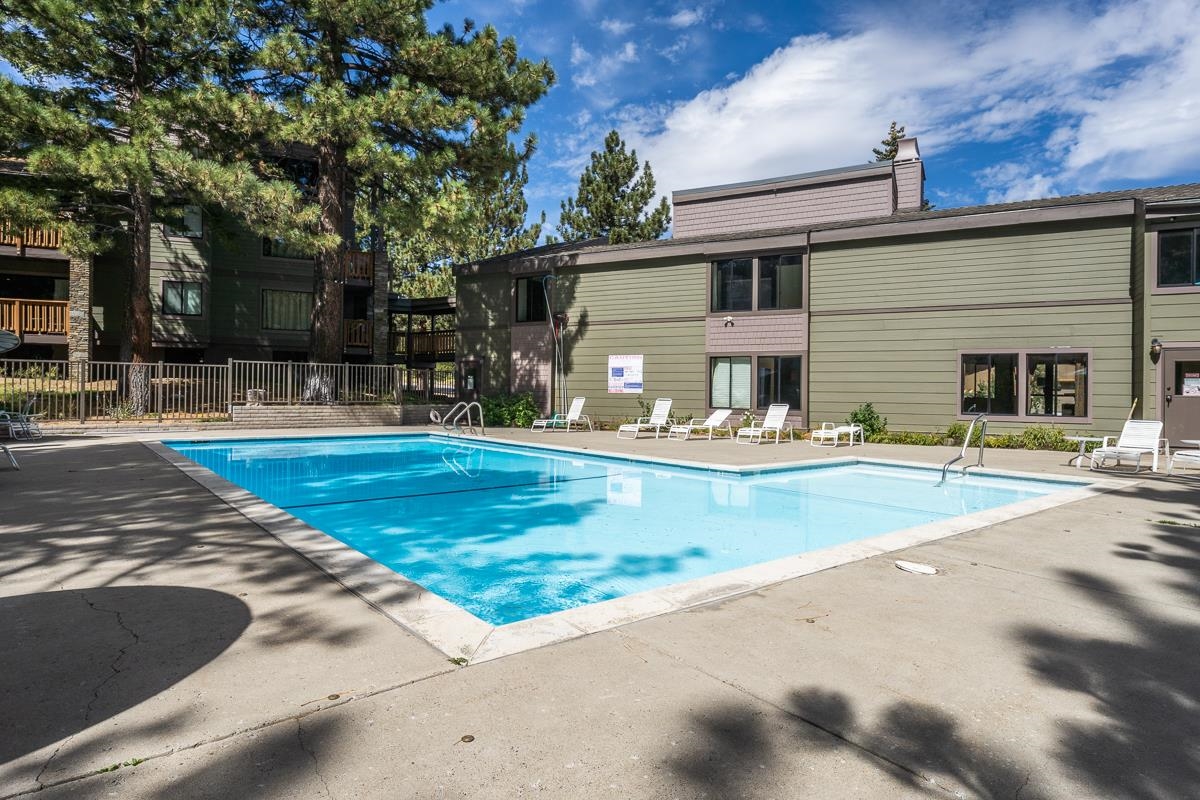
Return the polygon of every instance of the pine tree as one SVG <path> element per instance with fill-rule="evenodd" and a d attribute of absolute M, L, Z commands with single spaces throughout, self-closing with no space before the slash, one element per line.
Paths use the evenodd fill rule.
<path fill-rule="evenodd" d="M 872 149 L 876 162 L 887 161 L 894 160 L 898 152 L 898 144 L 901 139 L 905 138 L 905 126 L 901 125 L 899 127 L 894 119 L 890 124 L 889 130 L 887 135 L 881 142 L 881 147 Z"/>
<path fill-rule="evenodd" d="M 317 161 L 318 232 L 327 243 L 317 250 L 309 358 L 315 361 L 337 361 L 341 357 L 342 292 L 339 280 L 343 254 L 360 240 L 358 231 L 420 232 L 422 209 L 451 182 L 486 182 L 514 165 L 508 136 L 520 128 L 525 107 L 539 99 L 553 82 L 553 72 L 546 62 L 536 63 L 518 57 L 516 43 L 510 38 L 502 40 L 490 25 L 477 32 L 469 21 L 460 34 L 448 26 L 431 34 L 424 19 L 432 0 L 349 0 L 335 4 L 317 0 L 259 0 L 252 37 L 261 48 L 258 59 L 262 87 L 282 109 L 281 122 L 273 134 L 280 143 L 309 146 Z M 357 197 L 370 199 L 350 207 Z"/>
<path fill-rule="evenodd" d="M 564 241 L 574 241 L 604 236 L 613 244 L 657 239 L 665 233 L 671 221 L 670 205 L 664 197 L 652 211 L 645 211 L 655 196 L 655 182 L 649 162 L 644 163 L 639 177 L 636 151 L 626 152 L 625 143 L 614 129 L 606 136 L 603 151 L 592 152 L 590 165 L 581 174 L 577 197 L 564 200 L 557 230 Z"/>
<path fill-rule="evenodd" d="M 262 182 L 232 143 L 245 139 L 255 115 L 250 106 L 224 88 L 221 82 L 237 73 L 240 51 L 237 41 L 239 10 L 232 0 L 179 0 L 171 3 L 136 0 L 77 1 L 7 0 L 0 4 L 0 56 L 19 72 L 20 80 L 0 76 L 0 151 L 25 163 L 25 176 L 4 190 L 6 214 L 50 224 L 63 232 L 65 249 L 73 254 L 94 253 L 118 245 L 128 268 L 128 299 L 121 351 L 122 360 L 148 362 L 151 346 L 149 283 L 151 226 L 182 203 L 218 204 L 265 232 L 279 229 L 287 218 L 302 215 L 297 191 L 285 183 Z M 145 369 L 130 370 L 130 396 L 139 414 L 144 406 L 148 387 Z"/>
<path fill-rule="evenodd" d="M 497 187 L 482 186 L 474 190 L 460 183 L 449 184 L 439 197 L 430 199 L 422 216 L 423 226 L 420 231 L 406 231 L 403 236 L 389 236 L 389 256 L 394 269 L 393 291 L 407 297 L 434 297 L 454 294 L 454 280 L 450 268 L 452 264 L 474 261 L 533 247 L 537 244 L 546 217 L 543 211 L 540 221 L 526 227 L 528 205 L 523 192 L 529 178 L 523 159 L 516 167 L 505 172 Z"/>

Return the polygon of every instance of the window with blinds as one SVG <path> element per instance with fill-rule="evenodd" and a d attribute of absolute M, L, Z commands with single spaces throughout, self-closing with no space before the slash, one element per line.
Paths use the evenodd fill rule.
<path fill-rule="evenodd" d="M 747 357 L 712 357 L 710 361 L 710 407 L 717 408 L 750 409 L 751 405 L 751 359 Z"/>
<path fill-rule="evenodd" d="M 312 307 L 312 292 L 263 289 L 262 294 L 262 328 L 268 330 L 305 331 L 309 330 Z"/>

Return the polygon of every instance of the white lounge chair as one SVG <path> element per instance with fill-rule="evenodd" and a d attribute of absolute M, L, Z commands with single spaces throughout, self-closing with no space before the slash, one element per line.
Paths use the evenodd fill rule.
<path fill-rule="evenodd" d="M 672 404 L 671 398 L 657 398 L 650 416 L 640 418 L 635 422 L 620 425 L 618 429 L 618 438 L 637 438 L 640 432 L 654 430 L 656 440 L 663 428 L 669 429 L 675 422 L 669 415 Z M 623 434 L 632 434 L 632 436 L 627 436 Z"/>
<path fill-rule="evenodd" d="M 786 421 L 786 416 L 789 410 L 789 404 L 771 404 L 761 424 L 755 424 L 740 428 L 737 433 L 736 442 L 740 443 L 755 444 L 761 443 L 764 438 L 769 436 L 774 443 L 779 443 L 781 433 L 786 430 L 790 442 L 792 438 L 792 424 Z"/>
<path fill-rule="evenodd" d="M 834 423 L 827 422 L 822 424 L 821 428 L 812 430 L 810 436 L 810 445 L 816 447 L 838 447 L 841 436 L 846 436 L 851 447 L 857 444 L 865 444 L 865 433 L 861 424 L 853 423 L 838 425 Z M 858 442 L 855 441 L 857 435 Z"/>
<path fill-rule="evenodd" d="M 1168 462 L 1167 473 L 1168 476 L 1173 475 L 1174 468 L 1177 460 L 1186 466 L 1193 466 L 1200 470 L 1200 450 L 1177 450 L 1172 453 Z"/>
<path fill-rule="evenodd" d="M 1136 459 L 1134 473 L 1140 471 L 1142 455 L 1150 455 L 1152 459 L 1151 471 L 1157 472 L 1159 451 L 1163 441 L 1161 437 L 1163 425 L 1162 421 L 1142 420 L 1129 420 L 1125 424 L 1115 444 L 1110 444 L 1111 436 L 1105 436 L 1101 445 L 1091 452 L 1090 468 L 1094 470 L 1106 467 L 1108 460 L 1115 460 L 1114 466 L 1120 466 L 1122 459 Z"/>
<path fill-rule="evenodd" d="M 534 420 L 530 431 L 543 431 L 562 428 L 570 432 L 572 425 L 587 426 L 590 431 L 594 430 L 590 417 L 581 413 L 586 399 L 582 397 L 575 397 L 566 415 L 557 412 L 551 418 Z"/>
<path fill-rule="evenodd" d="M 684 424 L 677 424 L 670 427 L 667 437 L 682 440 L 687 440 L 693 432 L 707 431 L 708 439 L 711 440 L 715 431 L 724 428 L 732 438 L 732 430 L 727 419 L 731 413 L 731 409 L 718 409 L 702 422 L 691 422 Z"/>

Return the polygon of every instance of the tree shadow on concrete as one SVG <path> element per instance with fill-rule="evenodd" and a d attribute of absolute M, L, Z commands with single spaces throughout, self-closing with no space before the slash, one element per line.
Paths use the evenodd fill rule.
<path fill-rule="evenodd" d="M 875 721 L 861 719 L 846 694 L 808 686 L 792 693 L 788 706 L 775 713 L 756 709 L 746 704 L 729 703 L 696 713 L 692 720 L 702 733 L 699 749 L 672 757 L 668 765 L 699 795 L 718 799 L 749 797 L 748 788 L 772 782 L 785 793 L 801 791 L 806 775 L 817 775 L 830 751 L 858 762 L 890 780 L 897 788 L 939 797 L 1012 798 L 1031 800 L 1047 796 L 1029 788 L 1029 771 L 994 743 L 976 743 L 963 735 L 952 717 L 939 709 L 909 700 L 890 705 Z M 830 797 L 859 796 L 848 786 L 845 793 Z M 828 791 L 827 779 L 819 783 Z M 858 788 L 873 784 L 867 779 Z M 783 736 L 774 729 L 783 726 Z"/>
<path fill-rule="evenodd" d="M 1049 755 L 1063 767 L 1063 775 L 1045 774 L 1020 739 L 968 737 L 950 712 L 915 701 L 894 702 L 872 719 L 863 719 L 848 695 L 821 687 L 798 688 L 778 714 L 747 703 L 726 703 L 694 712 L 692 722 L 702 732 L 697 746 L 668 760 L 671 768 L 697 792 L 716 798 L 747 796 L 747 789 L 765 773 L 779 775 L 803 767 L 805 759 L 831 748 L 846 757 L 856 756 L 900 788 L 946 796 L 1031 799 L 1067 796 L 1065 786 L 1086 797 L 1157 798 L 1200 797 L 1200 568 L 1200 496 L 1189 486 L 1158 481 L 1120 489 L 1162 516 L 1131 525 L 1130 541 L 1116 543 L 1115 557 L 1163 565 L 1160 584 L 1171 591 L 1165 600 L 1139 596 L 1137 583 L 1117 582 L 1084 570 L 1060 569 L 1055 576 L 1079 595 L 1080 625 L 1061 619 L 1023 624 L 1012 631 L 1017 654 L 1024 653 L 1030 670 L 1046 687 L 1079 694 L 1078 712 L 1044 720 L 1057 737 L 1057 746 Z M 1096 615 L 1124 621 L 1124 630 L 1107 636 L 1079 632 Z M 778 734 L 780 725 L 795 736 Z M 859 796 L 850 789 L 840 796 Z"/>
<path fill-rule="evenodd" d="M 1017 630 L 1018 639 L 1034 649 L 1029 668 L 1048 685 L 1080 695 L 1087 712 L 1058 722 L 1061 735 L 1055 757 L 1078 778 L 1092 786 L 1098 795 L 1129 798 L 1200 797 L 1200 624 L 1195 613 L 1200 604 L 1200 503 L 1196 491 L 1181 492 L 1158 482 L 1120 490 L 1171 508 L 1162 518 L 1148 521 L 1149 538 L 1118 543 L 1114 554 L 1120 558 L 1154 563 L 1168 568 L 1159 584 L 1172 590 L 1178 601 L 1138 597 L 1137 586 L 1077 570 L 1062 570 L 1059 574 L 1093 610 L 1125 620 L 1126 631 L 1120 636 L 1093 636 L 1061 626 L 1028 625 Z"/>
<path fill-rule="evenodd" d="M 0 717 L 0 763 L 6 763 L 101 722 L 149 699 L 212 661 L 242 635 L 252 619 L 248 607 L 235 597 L 218 591 L 176 586 L 126 586 L 37 593 L 0 598 L 0 639 L 7 652 L 0 674 L 0 697 L 5 697 L 4 712 Z"/>

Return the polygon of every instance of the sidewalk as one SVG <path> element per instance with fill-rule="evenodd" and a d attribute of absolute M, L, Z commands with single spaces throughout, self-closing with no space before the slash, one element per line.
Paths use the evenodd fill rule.
<path fill-rule="evenodd" d="M 404 631 L 128 437 L 55 438 L 15 448 L 23 470 L 1 472 L 0 624 L 6 645 L 0 676 L 0 798 L 37 790 L 39 798 L 552 797 L 1015 797 L 1187 797 L 1200 790 L 1200 478 L 1142 476 L 1114 492 L 974 532 L 778 584 L 758 592 L 482 664 L 460 667 Z M 849 455 L 800 445 L 643 441 L 620 443 L 621 452 L 739 464 Z M 1074 475 L 1065 454 L 988 451 L 989 467 Z M 500 436 L 616 451 L 614 434 L 504 433 Z M 942 463 L 953 449 L 868 445 L 852 454 Z M 932 563 L 943 573 L 929 578 L 895 570 L 895 557 Z"/>

